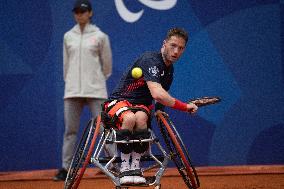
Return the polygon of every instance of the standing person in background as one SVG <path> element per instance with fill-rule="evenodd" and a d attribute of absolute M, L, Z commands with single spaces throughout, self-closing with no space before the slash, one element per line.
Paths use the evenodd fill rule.
<path fill-rule="evenodd" d="M 62 167 L 54 177 L 53 180 L 58 181 L 66 179 L 67 174 L 72 158 L 77 140 L 77 135 L 80 124 L 80 116 L 85 105 L 87 105 L 92 113 L 93 118 L 97 116 L 101 109 L 101 105 L 107 97 L 107 92 L 106 81 L 112 73 L 112 54 L 108 35 L 103 32 L 95 25 L 91 23 L 91 18 L 93 15 L 91 3 L 87 0 L 77 0 L 74 5 L 73 11 L 75 20 L 77 23 L 73 28 L 64 35 L 63 56 L 63 67 L 65 87 L 64 98 L 64 113 L 65 129 L 62 152 Z"/>

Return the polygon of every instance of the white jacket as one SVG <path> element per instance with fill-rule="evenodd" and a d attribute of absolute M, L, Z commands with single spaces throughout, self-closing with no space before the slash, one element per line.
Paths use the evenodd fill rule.
<path fill-rule="evenodd" d="M 112 56 L 110 44 L 108 36 L 99 29 L 99 28 L 92 24 L 87 24 L 84 29 L 82 33 L 78 24 L 69 31 L 64 34 L 63 61 L 63 74 L 65 86 L 64 98 L 78 97 L 101 98 L 107 98 L 107 94 L 106 79 L 111 75 L 112 69 Z"/>

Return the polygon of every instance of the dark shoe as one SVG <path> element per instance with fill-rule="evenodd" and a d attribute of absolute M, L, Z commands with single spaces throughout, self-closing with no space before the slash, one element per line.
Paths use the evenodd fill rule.
<path fill-rule="evenodd" d="M 62 168 L 63 169 L 59 169 L 58 172 L 53 178 L 54 181 L 65 181 L 65 180 L 67 176 L 68 171 L 66 169 Z"/>

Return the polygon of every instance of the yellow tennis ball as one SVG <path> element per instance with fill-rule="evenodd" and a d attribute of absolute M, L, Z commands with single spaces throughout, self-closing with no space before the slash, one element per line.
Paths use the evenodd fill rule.
<path fill-rule="evenodd" d="M 136 67 L 132 69 L 131 74 L 133 78 L 138 79 L 141 77 L 142 77 L 142 69 L 138 67 Z"/>

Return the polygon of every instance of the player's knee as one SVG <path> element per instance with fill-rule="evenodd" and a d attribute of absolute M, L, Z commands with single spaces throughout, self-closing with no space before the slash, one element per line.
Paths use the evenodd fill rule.
<path fill-rule="evenodd" d="M 127 112 L 124 116 L 123 114 L 123 118 L 122 125 L 124 129 L 129 128 L 127 129 L 133 130 L 131 129 L 135 126 L 136 120 L 135 114 L 131 112 Z"/>
<path fill-rule="evenodd" d="M 148 116 L 145 112 L 139 111 L 135 113 L 136 119 L 136 126 L 138 124 L 139 125 L 143 125 L 147 124 L 148 118 Z"/>
<path fill-rule="evenodd" d="M 125 129 L 121 129 L 116 132 L 116 137 L 118 141 L 124 140 L 127 141 L 131 139 L 131 132 L 129 130 Z M 118 142 L 117 147 L 122 153 L 127 154 L 131 153 L 133 150 L 133 144 L 131 143 L 119 143 Z"/>
<path fill-rule="evenodd" d="M 142 129 L 144 130 L 138 130 L 134 131 L 132 135 L 132 139 L 137 140 L 149 139 L 151 135 L 151 133 L 146 129 Z M 149 146 L 149 142 L 135 142 L 137 143 L 133 143 L 133 150 L 138 153 L 143 153 L 148 150 Z"/>

